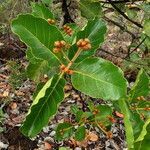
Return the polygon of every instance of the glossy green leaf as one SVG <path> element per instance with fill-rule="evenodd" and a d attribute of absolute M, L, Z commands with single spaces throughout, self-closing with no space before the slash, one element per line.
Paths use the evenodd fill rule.
<path fill-rule="evenodd" d="M 95 107 L 93 101 L 89 100 L 88 101 L 88 106 L 91 112 L 94 111 Z"/>
<path fill-rule="evenodd" d="M 54 19 L 54 17 L 52 13 L 44 4 L 32 3 L 32 13 L 34 16 L 42 18 L 47 20 L 47 19 L 51 18 L 49 19 Z"/>
<path fill-rule="evenodd" d="M 134 135 L 135 140 L 138 136 L 139 136 L 144 124 L 144 121 L 142 120 L 140 115 L 135 111 L 136 112 L 131 112 L 130 115 L 130 119 L 132 123 L 132 124 Z"/>
<path fill-rule="evenodd" d="M 147 134 L 147 130 L 146 129 L 147 127 L 150 123 L 150 117 L 149 120 L 148 118 L 143 126 L 143 130 L 142 128 L 141 132 L 139 136 L 135 141 L 136 142 L 138 142 L 144 140 L 145 135 Z"/>
<path fill-rule="evenodd" d="M 127 84 L 122 72 L 119 68 L 110 62 L 105 60 L 101 58 L 87 58 L 78 64 L 72 69 L 74 69 L 74 73 L 72 76 L 71 80 L 74 87 L 78 90 L 92 97 L 97 98 L 101 98 L 105 100 L 119 100 L 119 98 L 124 97 L 126 96 Z"/>
<path fill-rule="evenodd" d="M 19 15 L 17 19 L 13 20 L 12 25 L 12 31 L 19 36 L 19 37 L 26 45 L 32 49 L 32 52 L 35 57 L 41 59 L 48 61 L 50 67 L 51 66 L 58 66 L 60 63 L 61 62 L 57 55 L 52 52 L 54 46 L 54 42 L 58 40 L 62 40 L 63 38 L 59 30 L 54 26 L 48 24 L 45 20 L 41 18 L 37 18 L 31 15 L 27 14 L 28 15 Z M 53 36 L 56 35 L 58 36 Z"/>
<path fill-rule="evenodd" d="M 71 107 L 71 111 L 75 116 L 79 110 L 78 106 L 76 105 L 72 105 Z"/>
<path fill-rule="evenodd" d="M 137 78 L 132 88 L 131 89 L 130 93 L 128 94 L 130 94 L 130 98 L 133 99 L 135 99 L 140 96 L 147 96 L 147 95 L 149 91 L 149 80 L 147 74 L 143 71 L 145 70 L 141 69 L 138 74 L 137 77 Z"/>
<path fill-rule="evenodd" d="M 71 123 L 66 122 L 58 124 L 56 131 L 56 139 L 59 141 L 66 139 L 72 136 L 73 132 L 73 127 Z"/>
<path fill-rule="evenodd" d="M 119 108 L 120 106 L 121 111 L 124 115 L 124 119 L 125 131 L 127 144 L 129 149 L 134 147 L 134 143 L 133 145 L 134 141 L 134 135 L 131 121 L 129 120 L 131 119 L 130 116 L 130 111 L 126 103 L 125 99 L 121 99 L 117 102 L 119 103 Z"/>
<path fill-rule="evenodd" d="M 112 116 L 112 108 L 106 105 L 98 105 L 96 108 L 96 109 L 98 112 L 95 116 L 95 120 L 103 123 L 103 125 L 107 126 L 111 124 L 110 120 L 109 119 L 110 116 Z"/>
<path fill-rule="evenodd" d="M 42 59 L 38 58 L 33 55 L 32 50 L 31 48 L 27 48 L 26 54 L 26 58 L 33 64 L 37 62 L 38 61 L 44 61 Z"/>
<path fill-rule="evenodd" d="M 78 110 L 80 111 L 77 111 L 75 115 L 76 119 L 77 122 L 81 122 L 79 121 L 83 118 L 84 112 L 82 110 Z"/>
<path fill-rule="evenodd" d="M 36 85 L 36 89 L 32 97 L 34 100 L 36 98 L 38 94 L 44 86 L 46 84 L 43 82 L 41 82 Z M 48 86 L 47 87 L 48 89 Z"/>
<path fill-rule="evenodd" d="M 42 76 L 43 78 L 44 74 L 48 75 L 49 79 L 50 78 L 55 74 L 59 72 L 59 67 L 50 67 L 47 61 L 45 60 L 40 59 L 34 56 L 31 49 L 29 47 L 26 54 L 27 56 L 28 61 L 29 59 L 29 65 L 28 63 L 27 71 L 28 77 L 38 83 L 40 80 Z"/>
<path fill-rule="evenodd" d="M 85 127 L 83 126 L 79 126 L 76 132 L 75 133 L 75 140 L 80 141 L 84 140 L 85 139 L 86 131 Z"/>
<path fill-rule="evenodd" d="M 102 10 L 100 2 L 94 2 L 91 0 L 80 0 L 80 1 L 79 5 L 80 4 L 81 15 L 86 18 L 88 19 L 92 19 L 96 17 L 100 17 L 101 13 L 102 15 Z"/>
<path fill-rule="evenodd" d="M 150 125 L 149 123 L 146 129 L 147 130 L 147 134 L 145 135 L 143 140 L 135 143 L 134 145 L 135 149 L 136 150 L 149 150 L 150 146 L 149 141 L 150 143 Z"/>
<path fill-rule="evenodd" d="M 37 62 L 33 64 L 31 63 L 30 62 L 27 68 L 27 73 L 29 78 L 37 82 L 39 82 L 41 77 L 45 75 L 43 74 L 45 74 L 49 71 L 50 67 L 48 66 L 48 62 L 46 61 L 37 61 L 39 62 L 35 61 Z"/>
<path fill-rule="evenodd" d="M 100 46 L 104 41 L 104 36 L 106 32 L 106 26 L 104 22 L 102 20 L 98 19 L 93 19 L 95 20 L 89 21 L 88 22 L 86 26 L 83 30 L 78 32 L 76 41 L 78 41 L 80 39 L 88 38 L 90 40 L 92 48 L 90 50 L 84 51 L 80 54 L 80 55 L 76 60 L 75 62 L 79 62 L 88 57 L 93 55 L 95 52 Z M 70 60 L 72 59 L 78 49 L 75 43 L 70 49 L 69 52 L 69 56 Z"/>
<path fill-rule="evenodd" d="M 61 78 L 56 75 L 48 81 L 38 94 L 34 101 L 33 102 L 31 109 L 30 109 L 25 121 L 24 122 L 23 126 L 21 128 L 21 132 L 25 135 L 29 137 L 33 137 L 37 135 L 41 130 L 42 128 L 48 124 L 49 119 L 55 115 L 57 111 L 57 106 L 58 108 L 59 103 L 61 103 L 64 97 L 64 92 L 63 90 L 65 83 L 64 79 Z"/>

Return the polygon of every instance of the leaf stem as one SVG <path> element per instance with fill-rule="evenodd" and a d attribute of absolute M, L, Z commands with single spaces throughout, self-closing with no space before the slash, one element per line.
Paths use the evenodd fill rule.
<path fill-rule="evenodd" d="M 80 49 L 79 47 L 73 58 L 71 59 L 73 60 L 69 60 L 69 62 L 66 68 L 69 69 L 77 58 L 80 54 L 82 51 L 81 47 Z M 60 79 L 64 74 L 64 72 L 61 72 L 59 76 Z M 68 57 L 68 59 L 69 59 L 69 58 Z"/>
<path fill-rule="evenodd" d="M 74 56 L 70 62 L 67 66 L 68 70 L 74 62 L 80 54 L 82 51 L 81 47 L 80 49 L 79 47 L 78 49 Z"/>
<path fill-rule="evenodd" d="M 70 60 L 66 54 L 63 50 L 63 48 L 61 51 L 67 61 L 70 62 Z"/>

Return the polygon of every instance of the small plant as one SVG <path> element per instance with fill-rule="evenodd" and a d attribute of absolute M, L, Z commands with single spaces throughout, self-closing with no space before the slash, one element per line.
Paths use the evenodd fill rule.
<path fill-rule="evenodd" d="M 69 122 L 65 122 L 58 125 L 56 134 L 57 140 L 61 140 L 68 138 L 74 134 L 76 140 L 81 141 L 86 137 L 86 130 L 84 124 L 89 123 L 99 127 L 107 136 L 108 138 L 112 138 L 112 134 L 109 130 L 109 126 L 116 121 L 112 114 L 114 108 L 115 109 L 122 113 L 124 121 L 128 146 L 130 148 L 136 147 L 141 141 L 145 140 L 150 121 L 149 114 L 148 116 L 150 106 L 145 97 L 148 95 L 149 89 L 149 81 L 147 75 L 142 68 L 139 73 L 136 82 L 129 92 L 127 94 L 127 81 L 124 77 L 121 69 L 105 59 L 94 57 L 96 51 L 104 41 L 104 37 L 106 32 L 106 25 L 101 19 L 95 18 L 88 21 L 84 28 L 80 29 L 74 24 L 69 24 L 65 25 L 61 29 L 56 26 L 56 21 L 52 13 L 42 4 L 32 4 L 33 13 L 20 15 L 12 22 L 12 31 L 19 36 L 19 37 L 28 47 L 27 56 L 29 63 L 27 71 L 30 78 L 39 83 L 44 74 L 48 75 L 49 79 L 39 92 L 35 98 L 24 122 L 21 128 L 21 132 L 28 137 L 35 137 L 57 112 L 58 107 L 64 98 L 64 87 L 66 82 L 64 77 L 65 73 L 71 76 L 71 82 L 74 88 L 94 98 L 100 98 L 106 101 L 110 101 L 112 104 L 112 108 L 106 105 L 100 105 L 96 106 L 89 100 L 89 112 L 82 112 L 76 105 L 71 108 L 76 118 L 76 125 Z M 77 130 L 73 127 L 77 125 Z M 73 25 L 75 28 L 70 28 Z"/>

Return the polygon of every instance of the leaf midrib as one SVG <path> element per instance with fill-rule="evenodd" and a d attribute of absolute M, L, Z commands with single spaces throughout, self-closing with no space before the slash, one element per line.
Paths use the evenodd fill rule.
<path fill-rule="evenodd" d="M 47 100 L 46 98 L 42 106 L 38 112 L 38 113 L 35 118 L 33 122 L 32 123 L 31 127 L 28 133 L 29 137 L 32 132 L 33 127 L 34 129 L 34 124 L 37 119 L 37 117 L 40 113 L 44 106 L 47 102 L 49 98 L 52 94 L 55 88 L 59 82 L 61 78 L 58 78 L 57 82 L 56 82 L 54 87 L 52 89 L 47 98 Z M 47 88 L 45 93 L 46 95 L 47 90 L 51 87 Z M 43 97 L 38 100 L 41 101 L 39 100 L 43 98 Z M 53 77 L 52 81 L 54 79 Z M 39 103 L 35 104 L 36 105 Z M 52 83 L 52 82 L 51 81 L 51 83 Z M 50 86 L 51 86 L 51 85 L 50 84 Z M 55 101 L 54 100 L 54 102 L 55 102 Z M 34 108 L 34 105 L 33 106 Z M 30 111 L 30 113 L 31 113 L 31 112 Z"/>
<path fill-rule="evenodd" d="M 122 88 L 118 86 L 116 86 L 116 85 L 109 82 L 107 82 L 103 80 L 98 79 L 93 76 L 91 76 L 88 74 L 86 74 L 80 71 L 74 70 L 74 72 L 80 74 L 84 76 L 86 76 L 93 79 L 98 81 L 101 82 L 114 86 L 120 89 Z"/>
<path fill-rule="evenodd" d="M 52 54 L 61 64 L 61 62 L 56 55 L 53 54 L 50 49 L 41 42 L 33 33 L 22 25 L 19 24 L 18 26 L 18 24 L 14 26 L 18 27 L 17 26 L 21 28 L 22 28 L 29 33 L 37 40 L 38 40 L 41 45 L 49 52 L 50 52 L 51 56 Z M 15 32 L 18 36 L 22 39 L 22 38 L 19 34 Z M 30 47 L 32 46 L 28 45 L 25 41 L 24 43 L 26 44 Z M 16 22 L 15 21 L 15 23 L 16 23 Z M 32 49 L 32 48 L 31 47 L 31 49 Z"/>

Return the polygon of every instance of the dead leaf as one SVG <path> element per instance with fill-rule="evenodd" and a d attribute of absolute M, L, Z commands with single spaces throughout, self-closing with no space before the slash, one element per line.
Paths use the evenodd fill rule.
<path fill-rule="evenodd" d="M 94 142 L 98 140 L 98 136 L 94 133 L 93 132 L 89 132 L 88 136 L 87 137 L 89 140 Z"/>
<path fill-rule="evenodd" d="M 9 95 L 9 91 L 4 91 L 3 93 L 3 97 L 8 97 Z"/>
<path fill-rule="evenodd" d="M 123 114 L 118 112 L 119 111 L 115 111 L 116 116 L 121 117 L 119 118 L 124 118 L 124 115 Z"/>
<path fill-rule="evenodd" d="M 45 150 L 52 150 L 52 145 L 49 143 L 45 141 L 44 144 Z"/>
<path fill-rule="evenodd" d="M 70 144 L 74 146 L 72 147 L 77 147 L 77 146 L 86 148 L 88 144 L 88 140 L 86 139 L 82 141 L 76 141 L 75 139 L 71 138 L 70 139 Z"/>
<path fill-rule="evenodd" d="M 14 124 L 18 124 L 22 123 L 23 119 L 24 121 L 25 115 L 23 114 L 20 115 L 14 118 L 12 118 L 12 120 Z"/>
<path fill-rule="evenodd" d="M 107 138 L 112 139 L 113 137 L 113 133 L 110 131 L 108 131 L 107 134 Z"/>
<path fill-rule="evenodd" d="M 4 79 L 8 79 L 8 76 L 1 74 L 0 73 L 0 77 Z"/>
<path fill-rule="evenodd" d="M 17 103 L 16 102 L 12 102 L 10 105 L 10 108 L 13 110 L 17 108 Z"/>
<path fill-rule="evenodd" d="M 19 91 L 15 91 L 15 94 L 18 96 L 24 96 L 25 94 L 23 92 Z"/>

